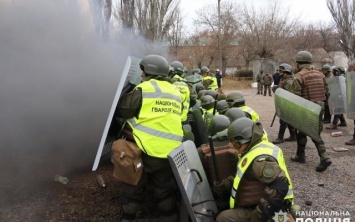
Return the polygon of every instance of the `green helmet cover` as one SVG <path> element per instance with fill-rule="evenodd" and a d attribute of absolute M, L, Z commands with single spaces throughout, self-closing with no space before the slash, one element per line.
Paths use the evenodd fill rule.
<path fill-rule="evenodd" d="M 167 77 L 169 73 L 169 65 L 166 59 L 163 57 L 159 55 L 147 55 L 141 60 L 140 65 L 141 70 L 145 73 L 151 75 Z"/>
<path fill-rule="evenodd" d="M 312 54 L 310 52 L 306 51 L 301 51 L 297 53 L 296 58 L 296 62 L 299 63 L 303 64 L 312 63 Z"/>
<path fill-rule="evenodd" d="M 239 142 L 240 144 L 244 144 L 250 141 L 252 137 L 253 131 L 254 122 L 250 119 L 246 117 L 242 117 L 234 121 L 229 125 L 228 130 L 228 136 L 229 140 L 235 140 Z"/>

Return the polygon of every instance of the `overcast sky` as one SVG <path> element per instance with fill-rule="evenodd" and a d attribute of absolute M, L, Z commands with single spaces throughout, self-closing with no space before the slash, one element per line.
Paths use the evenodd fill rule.
<path fill-rule="evenodd" d="M 291 17 L 293 16 L 298 17 L 299 15 L 301 19 L 310 23 L 317 23 L 321 21 L 324 22 L 328 22 L 332 21 L 331 16 L 326 4 L 326 0 L 277 0 L 285 7 L 290 6 Z M 181 8 L 185 17 L 185 25 L 189 27 L 193 27 L 193 19 L 195 19 L 198 11 L 205 5 L 215 4 L 217 8 L 218 0 L 181 0 Z M 265 5 L 270 0 L 227 0 L 230 2 L 242 3 L 246 2 L 254 4 L 257 9 L 261 5 Z M 221 0 L 222 3 L 225 0 Z"/>

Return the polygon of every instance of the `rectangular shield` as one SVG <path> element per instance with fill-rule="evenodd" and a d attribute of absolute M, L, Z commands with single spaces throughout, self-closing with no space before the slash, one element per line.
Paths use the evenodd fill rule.
<path fill-rule="evenodd" d="M 347 117 L 350 119 L 355 119 L 355 72 L 353 71 L 351 72 L 347 72 L 346 77 L 346 82 L 347 88 L 346 86 L 347 96 Z"/>
<path fill-rule="evenodd" d="M 321 106 L 294 94 L 287 91 L 281 88 L 278 88 L 275 93 L 275 106 L 276 112 L 279 117 L 286 122 L 318 142 L 320 139 L 320 126 L 319 121 L 321 110 Z"/>
<path fill-rule="evenodd" d="M 213 214 L 217 214 L 217 208 L 204 170 L 196 148 L 194 143 L 188 140 L 168 154 L 169 162 L 172 168 L 185 205 L 192 222 L 203 222 L 214 221 Z"/>
<path fill-rule="evenodd" d="M 141 75 L 142 71 L 140 69 L 139 64 L 141 59 L 130 56 L 127 59 L 124 69 L 122 73 L 121 78 L 118 84 L 117 90 L 112 104 L 108 117 L 98 149 L 92 169 L 94 172 L 98 167 L 99 162 L 102 156 L 110 152 L 111 151 L 112 143 L 117 139 L 116 137 L 119 133 L 122 128 L 124 122 L 125 121 L 118 116 L 115 116 L 117 104 L 120 97 L 131 90 L 137 85 L 141 82 Z"/>
<path fill-rule="evenodd" d="M 330 96 L 329 96 L 328 100 L 329 108 L 331 115 L 338 114 L 345 114 L 347 109 L 346 98 L 346 87 L 345 78 L 342 76 L 339 76 L 335 77 L 327 78 L 326 80 L 328 87 Z"/>

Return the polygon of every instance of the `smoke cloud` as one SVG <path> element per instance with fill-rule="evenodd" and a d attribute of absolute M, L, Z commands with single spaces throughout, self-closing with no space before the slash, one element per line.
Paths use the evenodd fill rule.
<path fill-rule="evenodd" d="M 16 182 L 19 189 L 23 186 L 36 186 L 44 180 L 51 180 L 55 174 L 65 174 L 77 169 L 91 169 L 109 112 L 115 95 L 122 71 L 128 55 L 132 55 L 140 58 L 149 53 L 166 54 L 165 50 L 158 52 L 143 39 L 139 38 L 126 38 L 124 33 L 108 42 L 102 42 L 96 32 L 87 1 L 45 0 L 20 0 L 12 1 L 0 1 L 0 102 L 1 106 L 0 119 L 0 172 L 2 176 L 0 187 L 13 187 L 12 183 Z M 1 188 L 0 197 L 3 201 L 6 190 Z"/>

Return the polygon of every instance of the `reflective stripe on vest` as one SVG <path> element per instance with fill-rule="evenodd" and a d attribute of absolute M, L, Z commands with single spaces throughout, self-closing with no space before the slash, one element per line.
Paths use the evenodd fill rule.
<path fill-rule="evenodd" d="M 240 106 L 242 107 L 237 107 L 239 108 L 245 112 L 246 112 L 251 115 L 251 117 L 253 121 L 254 122 L 259 121 L 259 116 L 254 110 L 247 106 Z"/>
<path fill-rule="evenodd" d="M 212 76 L 206 76 L 202 78 L 204 79 L 202 80 L 212 80 L 212 83 L 207 87 L 213 90 L 219 89 L 218 88 L 218 86 L 216 77 Z"/>
<path fill-rule="evenodd" d="M 190 90 L 188 86 L 185 82 L 175 81 L 174 84 L 179 90 L 182 96 L 184 97 L 183 102 L 182 118 L 182 122 L 185 122 L 187 120 L 187 116 L 189 108 L 190 102 Z M 181 76 L 180 78 L 182 79 Z"/>
<path fill-rule="evenodd" d="M 143 82 L 137 86 L 142 89 L 142 106 L 138 118 L 135 117 L 128 120 L 128 124 L 132 127 L 134 139 L 139 147 L 146 153 L 151 156 L 162 158 L 167 158 L 167 154 L 172 150 L 180 145 L 183 138 L 183 134 L 181 122 L 181 101 L 180 92 L 167 81 L 150 80 L 149 81 Z"/>
<path fill-rule="evenodd" d="M 289 183 L 288 188 L 288 192 L 285 199 L 291 199 L 292 202 L 294 197 L 293 192 L 293 188 L 291 180 L 284 160 L 283 153 L 281 149 L 275 145 L 271 143 L 266 141 L 262 141 L 251 149 L 249 152 L 240 159 L 239 159 L 237 167 L 237 172 L 234 181 L 230 199 L 230 208 L 233 209 L 236 204 L 236 200 L 238 187 L 243 176 L 246 171 L 255 158 L 262 155 L 269 155 L 274 157 L 277 161 L 281 169 L 284 171 Z"/>

